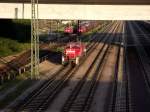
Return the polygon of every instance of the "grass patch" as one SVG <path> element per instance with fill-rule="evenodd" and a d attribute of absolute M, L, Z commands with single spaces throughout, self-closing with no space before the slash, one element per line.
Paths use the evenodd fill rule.
<path fill-rule="evenodd" d="M 8 38 L 0 37 L 0 56 L 4 57 L 5 56 L 16 54 L 24 50 L 26 50 L 30 48 L 30 43 L 19 43 L 18 41 L 14 40 Z"/>
<path fill-rule="evenodd" d="M 1 19 L 0 22 L 0 27 L 1 31 L 0 36 L 0 56 L 2 56 L 2 57 L 15 54 L 27 49 L 30 48 L 31 32 L 31 21 L 29 20 L 25 20 L 27 19 L 23 20 L 17 19 L 18 20 L 13 19 L 15 20 L 7 19 Z"/>
<path fill-rule="evenodd" d="M 56 52 L 63 52 L 64 51 L 64 47 L 57 47 L 52 49 L 51 50 L 51 51 Z"/>

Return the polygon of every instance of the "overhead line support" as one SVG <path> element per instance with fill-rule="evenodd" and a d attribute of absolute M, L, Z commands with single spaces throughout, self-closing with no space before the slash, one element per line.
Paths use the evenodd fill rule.
<path fill-rule="evenodd" d="M 31 0 L 31 79 L 36 78 L 36 80 L 39 76 L 39 40 L 38 27 L 38 23 L 39 25 L 38 20 L 38 0 Z"/>

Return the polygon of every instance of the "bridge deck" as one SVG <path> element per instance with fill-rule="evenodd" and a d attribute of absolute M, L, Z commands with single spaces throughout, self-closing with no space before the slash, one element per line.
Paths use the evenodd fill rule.
<path fill-rule="evenodd" d="M 39 3 L 46 4 L 90 4 L 105 5 L 148 5 L 150 4 L 150 0 L 39 0 Z M 0 0 L 0 3 L 24 3 L 22 2 L 27 3 L 28 3 L 32 0 Z"/>
<path fill-rule="evenodd" d="M 121 0 L 123 1 L 115 0 L 86 0 L 88 1 L 82 0 L 75 0 L 39 0 L 39 19 L 71 19 L 94 20 L 150 20 L 150 5 L 148 5 L 150 1 L 146 0 Z M 0 0 L 0 18 L 4 18 L 21 19 L 30 19 L 31 17 L 31 5 L 30 0 Z M 130 4 L 130 5 L 119 5 L 119 3 L 123 3 Z M 136 4 L 145 4 L 146 2 L 146 5 L 134 5 Z M 103 4 L 106 3 L 110 3 L 106 5 Z M 78 4 L 80 3 L 85 3 L 83 4 Z M 135 3 L 132 6 L 131 4 Z M 129 1 L 128 3 L 126 2 Z"/>

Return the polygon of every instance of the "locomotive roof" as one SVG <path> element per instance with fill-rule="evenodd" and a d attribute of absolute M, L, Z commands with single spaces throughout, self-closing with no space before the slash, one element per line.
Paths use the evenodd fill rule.
<path fill-rule="evenodd" d="M 68 43 L 66 47 L 74 47 L 75 46 L 79 47 L 83 44 L 80 42 L 72 42 Z"/>
<path fill-rule="evenodd" d="M 83 1 L 79 0 L 39 0 L 39 3 L 46 4 L 105 4 L 109 5 L 114 4 L 118 5 L 121 4 L 126 5 L 124 4 L 129 5 L 145 5 L 143 4 L 147 5 L 150 4 L 150 0 L 81 0 Z M 0 0 L 0 3 L 29 3 L 32 1 L 30 0 Z"/>

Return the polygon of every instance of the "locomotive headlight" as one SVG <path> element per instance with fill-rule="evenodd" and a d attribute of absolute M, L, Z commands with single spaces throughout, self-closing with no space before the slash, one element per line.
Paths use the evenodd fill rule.
<path fill-rule="evenodd" d="M 64 56 L 62 56 L 62 61 L 64 61 Z"/>

